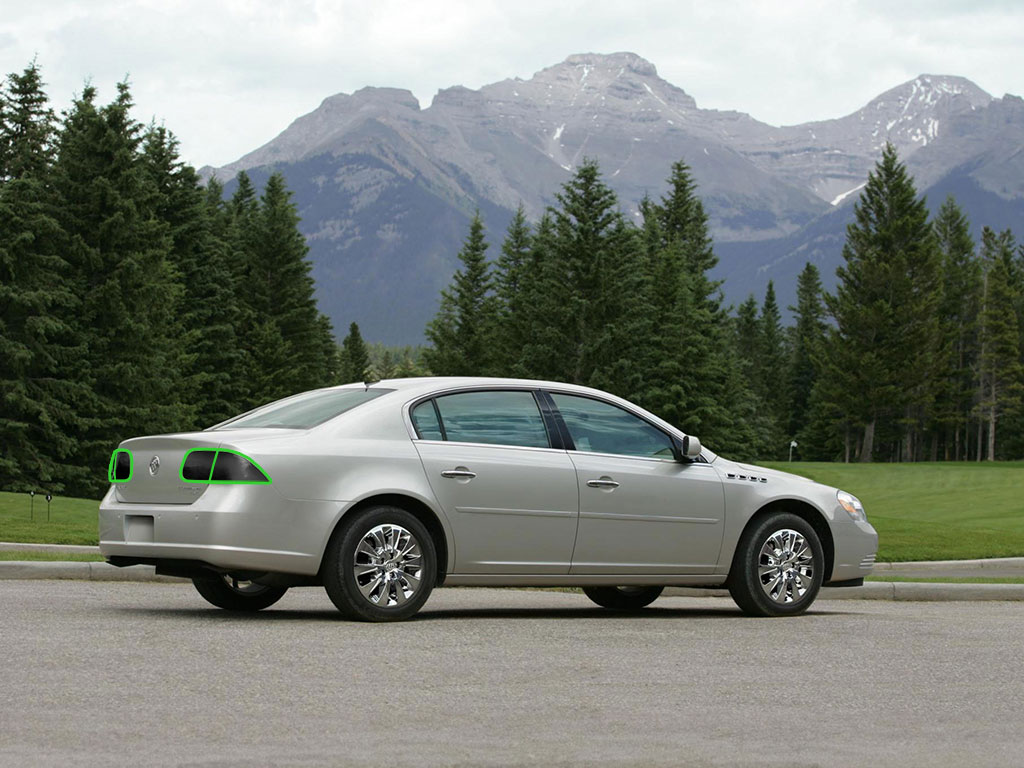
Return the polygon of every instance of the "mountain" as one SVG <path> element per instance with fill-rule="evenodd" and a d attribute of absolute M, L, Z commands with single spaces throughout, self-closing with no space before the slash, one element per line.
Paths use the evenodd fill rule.
<path fill-rule="evenodd" d="M 974 223 L 1020 227 L 1024 206 L 1024 102 L 1012 95 L 997 100 L 964 78 L 924 74 L 881 95 L 853 114 L 832 120 L 776 128 L 739 112 L 701 109 L 687 92 L 659 77 L 654 65 L 633 53 L 575 55 L 526 79 L 509 79 L 474 90 L 458 86 L 440 90 L 425 109 L 407 89 L 371 88 L 332 96 L 264 146 L 219 169 L 203 169 L 227 182 L 244 169 L 259 183 L 275 169 L 284 173 L 295 196 L 311 250 L 320 305 L 340 329 L 355 319 L 369 339 L 391 343 L 415 343 L 436 307 L 439 289 L 448 283 L 473 210 L 480 209 L 496 252 L 513 210 L 522 203 L 531 219 L 539 216 L 584 156 L 595 158 L 631 216 L 644 195 L 660 196 L 672 162 L 682 157 L 692 168 L 710 217 L 727 298 L 738 301 L 775 279 L 783 307 L 792 299 L 795 275 L 808 259 L 818 262 L 827 281 L 835 271 L 851 206 L 886 141 L 893 141 L 930 198 L 950 191 L 965 203 Z"/>

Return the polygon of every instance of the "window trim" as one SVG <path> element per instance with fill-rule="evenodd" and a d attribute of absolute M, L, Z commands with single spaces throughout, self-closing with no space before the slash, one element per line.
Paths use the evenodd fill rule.
<path fill-rule="evenodd" d="M 530 386 L 509 386 L 461 387 L 431 393 L 415 399 L 406 404 L 405 409 L 406 422 L 414 436 L 413 441 L 443 444 L 457 446 L 480 446 L 496 448 L 540 451 L 565 450 L 556 446 L 558 432 L 551 431 L 555 425 L 551 417 L 545 412 L 540 389 Z M 531 446 L 500 443 L 486 443 L 448 440 L 447 433 L 437 402 L 438 398 L 461 394 L 482 393 L 489 392 L 526 392 L 531 394 L 545 430 L 548 446 Z M 442 436 L 441 440 L 423 438 L 412 418 L 413 410 L 429 400 L 432 402 Z"/>

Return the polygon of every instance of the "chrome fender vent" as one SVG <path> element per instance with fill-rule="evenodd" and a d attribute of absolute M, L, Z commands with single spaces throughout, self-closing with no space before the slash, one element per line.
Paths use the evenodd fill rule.
<path fill-rule="evenodd" d="M 728 473 L 726 478 L 735 480 L 755 482 L 766 483 L 768 482 L 767 478 L 750 475 L 732 473 Z"/>

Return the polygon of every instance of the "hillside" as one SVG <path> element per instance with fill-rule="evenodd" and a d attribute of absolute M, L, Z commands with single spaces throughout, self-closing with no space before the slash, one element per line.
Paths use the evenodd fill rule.
<path fill-rule="evenodd" d="M 852 201 L 887 140 L 895 144 L 935 206 L 950 192 L 960 199 L 976 225 L 1019 226 L 1024 200 L 1024 101 L 1011 95 L 997 100 L 964 78 L 924 74 L 886 92 L 849 116 L 793 126 L 773 127 L 743 113 L 701 109 L 684 90 L 660 78 L 654 65 L 632 53 L 574 55 L 526 80 L 509 79 L 473 90 L 458 86 L 442 89 L 425 109 L 408 90 L 376 87 L 332 96 L 269 143 L 221 169 L 203 169 L 227 182 L 243 168 L 259 183 L 273 170 L 282 170 L 295 194 L 310 246 L 321 306 L 339 329 L 356 319 L 369 339 L 393 343 L 416 342 L 455 266 L 455 255 L 474 209 L 480 209 L 495 247 L 514 208 L 522 202 L 531 218 L 538 217 L 583 157 L 596 157 L 624 207 L 632 212 L 644 195 L 660 195 L 670 164 L 681 157 L 691 165 L 710 216 L 728 299 L 737 301 L 775 279 L 783 307 L 792 300 L 793 277 L 807 259 L 818 263 L 830 287 Z"/>

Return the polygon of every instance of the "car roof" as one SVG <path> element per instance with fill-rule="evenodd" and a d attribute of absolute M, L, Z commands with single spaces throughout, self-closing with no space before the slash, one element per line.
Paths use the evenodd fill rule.
<path fill-rule="evenodd" d="M 338 388 L 352 388 L 359 387 L 391 389 L 412 395 L 465 387 L 507 387 L 557 390 L 578 392 L 618 400 L 616 396 L 604 391 L 578 385 L 552 381 L 516 378 L 486 377 L 450 377 L 433 376 L 423 377 L 388 379 L 361 384 L 357 383 L 343 385 Z"/>

